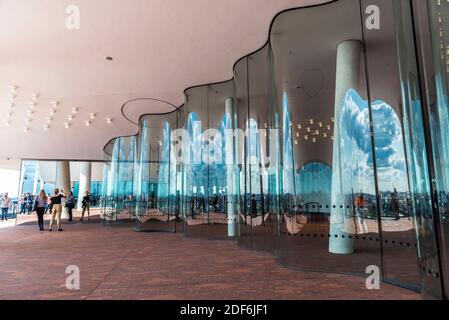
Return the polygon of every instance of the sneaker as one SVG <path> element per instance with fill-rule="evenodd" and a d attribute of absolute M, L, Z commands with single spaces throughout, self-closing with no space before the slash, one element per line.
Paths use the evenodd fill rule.
<path fill-rule="evenodd" d="M 59 228 L 58 231 L 63 231 L 63 229 L 61 228 Z"/>
<path fill-rule="evenodd" d="M 47 230 L 50 232 L 53 230 L 51 229 Z"/>

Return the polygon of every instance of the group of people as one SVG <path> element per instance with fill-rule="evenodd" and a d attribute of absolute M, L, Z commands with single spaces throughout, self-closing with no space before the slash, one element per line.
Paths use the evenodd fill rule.
<path fill-rule="evenodd" d="M 61 216 L 63 209 L 63 203 L 62 199 L 65 199 L 65 206 L 67 209 L 69 222 L 73 221 L 73 210 L 76 206 L 76 202 L 72 190 L 68 193 L 55 187 L 53 196 L 47 193 L 43 190 L 40 191 L 39 195 L 35 196 L 31 194 L 24 194 L 19 199 L 20 209 L 20 213 L 33 212 L 35 211 L 37 215 L 39 231 L 44 231 L 44 216 L 48 211 L 51 215 L 49 227 L 49 231 L 53 231 L 53 226 L 56 218 L 58 231 L 63 231 L 61 223 Z M 8 220 L 8 213 L 12 203 L 8 193 L 4 193 L 1 199 L 1 213 L 2 221 Z M 87 212 L 88 221 L 90 217 L 91 195 L 89 191 L 86 191 L 82 199 L 81 208 L 82 206 L 82 215 L 80 221 L 84 220 L 85 213 Z"/>
<path fill-rule="evenodd" d="M 19 207 L 20 209 L 19 213 L 22 214 L 31 214 L 34 210 L 34 201 L 35 197 L 33 194 L 29 193 L 25 193 L 19 197 Z"/>
<path fill-rule="evenodd" d="M 73 221 L 73 210 L 76 205 L 74 196 L 72 190 L 67 194 L 64 190 L 60 190 L 55 187 L 53 196 L 48 197 L 43 189 L 41 191 L 35 202 L 36 214 L 37 212 L 39 230 L 42 231 L 44 230 L 44 221 L 43 217 L 46 212 L 46 207 L 47 203 L 50 203 L 50 211 L 51 215 L 49 227 L 48 231 L 52 232 L 55 219 L 57 223 L 58 231 L 63 231 L 61 224 L 61 216 L 63 208 L 62 205 L 62 199 L 66 199 L 65 203 L 65 207 L 67 208 L 69 218 L 68 219 L 69 222 Z M 89 191 L 86 191 L 83 197 L 82 202 L 82 216 L 80 221 L 84 221 L 84 216 L 87 210 L 89 220 L 90 214 L 90 210 L 91 196 Z"/>

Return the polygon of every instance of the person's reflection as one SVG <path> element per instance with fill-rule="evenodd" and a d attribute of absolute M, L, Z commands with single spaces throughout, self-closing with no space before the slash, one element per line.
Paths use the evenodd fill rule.
<path fill-rule="evenodd" d="M 362 234 L 368 233 L 368 227 L 364 217 L 364 213 L 363 212 L 365 203 L 363 194 L 361 191 L 360 194 L 356 197 L 355 201 L 356 211 L 356 215 L 357 223 Z"/>
<path fill-rule="evenodd" d="M 257 204 L 256 195 L 254 194 L 252 194 L 251 207 L 251 213 L 253 218 L 256 217 L 257 217 Z"/>
<path fill-rule="evenodd" d="M 395 217 L 395 220 L 399 220 L 400 219 L 400 215 L 399 204 L 398 196 L 396 188 L 394 188 L 394 192 L 391 195 L 391 210 Z"/>

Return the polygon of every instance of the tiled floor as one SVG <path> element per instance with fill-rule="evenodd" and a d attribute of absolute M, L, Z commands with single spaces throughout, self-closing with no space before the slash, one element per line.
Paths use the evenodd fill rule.
<path fill-rule="evenodd" d="M 63 232 L 39 232 L 34 224 L 27 223 L 14 227 L 0 229 L 0 299 L 227 299 L 421 299 L 420 295 L 410 291 L 382 283 L 381 290 L 366 290 L 364 278 L 346 275 L 293 271 L 281 267 L 269 253 L 241 249 L 231 241 L 215 240 L 184 239 L 180 234 L 166 233 L 139 233 L 132 230 L 132 225 L 124 223 L 118 225 L 105 227 L 101 223 L 65 224 Z M 67 275 L 65 271 L 68 265 L 79 265 L 81 277 L 80 290 L 76 291 L 68 290 L 65 285 Z"/>

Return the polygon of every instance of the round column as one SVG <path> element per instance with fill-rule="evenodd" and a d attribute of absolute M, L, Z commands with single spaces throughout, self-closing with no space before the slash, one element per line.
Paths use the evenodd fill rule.
<path fill-rule="evenodd" d="M 57 163 L 56 180 L 56 187 L 62 190 L 68 194 L 71 190 L 70 169 L 70 162 L 68 161 L 58 161 Z M 68 214 L 67 209 L 63 204 L 62 218 L 68 218 Z"/>
<path fill-rule="evenodd" d="M 337 254 L 351 254 L 354 250 L 354 237 L 348 238 L 352 233 L 353 220 L 349 218 L 346 210 L 349 210 L 345 204 L 345 192 L 343 188 L 341 154 L 340 123 L 342 104 L 348 90 L 353 89 L 357 90 L 359 85 L 362 45 L 360 41 L 356 40 L 348 40 L 340 43 L 337 47 L 336 78 L 334 130 L 332 190 L 332 205 L 330 219 L 330 229 L 329 252 Z"/>
<path fill-rule="evenodd" d="M 226 163 L 227 193 L 227 209 L 228 231 L 228 237 L 234 237 L 236 229 L 235 200 L 235 196 L 234 161 L 234 134 L 233 130 L 234 126 L 233 124 L 234 112 L 233 110 L 234 106 L 234 98 L 226 98 L 225 103 L 226 126 L 225 135 L 224 140 L 225 138 L 226 154 L 225 159 Z"/>
<path fill-rule="evenodd" d="M 90 191 L 91 177 L 91 169 L 92 167 L 91 162 L 82 162 L 80 165 L 79 189 L 78 196 L 77 207 L 77 211 L 81 211 L 82 209 L 82 203 L 83 195 L 84 197 L 86 191 Z"/>

